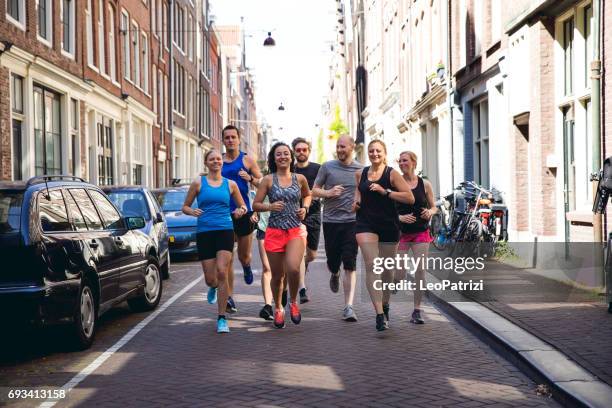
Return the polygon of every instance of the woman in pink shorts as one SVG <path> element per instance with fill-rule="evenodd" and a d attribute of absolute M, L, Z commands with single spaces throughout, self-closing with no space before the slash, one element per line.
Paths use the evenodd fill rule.
<path fill-rule="evenodd" d="M 432 184 L 416 175 L 415 171 L 417 163 L 417 157 L 415 153 L 409 151 L 401 152 L 398 162 L 400 169 L 414 196 L 415 202 L 411 205 L 400 203 L 396 203 L 400 224 L 401 235 L 398 249 L 406 252 L 411 249 L 414 257 L 426 259 L 432 238 L 429 231 L 429 221 L 437 209 L 434 203 Z M 414 295 L 414 309 L 410 322 L 417 324 L 424 324 L 420 309 L 423 292 L 419 289 L 424 281 L 425 269 L 420 265 L 415 272 L 415 281 L 417 285 Z"/>
<path fill-rule="evenodd" d="M 306 240 L 306 229 L 302 222 L 308 211 L 311 201 L 311 195 L 306 178 L 302 175 L 294 173 L 294 154 L 286 143 L 279 142 L 272 147 L 268 157 L 268 167 L 271 174 L 264 177 L 258 189 L 253 204 L 254 210 L 258 212 L 271 212 L 264 238 L 264 245 L 270 264 L 272 275 L 271 286 L 275 304 L 274 325 L 278 328 L 284 328 L 285 312 L 282 303 L 283 283 L 286 272 L 290 291 L 290 317 L 294 324 L 299 324 L 301 320 L 301 314 L 296 301 L 299 287 L 300 273 L 300 267 L 304 255 Z M 263 202 L 266 195 L 269 199 L 269 203 Z"/>

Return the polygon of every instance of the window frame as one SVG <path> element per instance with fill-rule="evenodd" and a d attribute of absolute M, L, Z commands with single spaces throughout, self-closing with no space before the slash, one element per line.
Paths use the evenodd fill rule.
<path fill-rule="evenodd" d="M 52 47 L 53 41 L 53 0 L 36 0 L 37 27 L 36 29 L 37 39 L 41 42 L 49 47 Z M 45 36 L 41 36 L 40 33 L 41 29 L 40 24 L 40 7 L 41 3 L 45 3 L 45 19 L 46 29 Z"/>
<path fill-rule="evenodd" d="M 104 193 L 96 189 L 90 188 L 85 188 L 85 192 L 86 191 L 91 201 L 96 209 L 101 220 L 103 225 L 103 230 L 110 231 L 117 231 L 126 230 L 125 220 L 121 213 L 109 199 Z M 105 200 L 117 214 L 119 216 L 119 220 L 111 224 L 107 224 L 108 222 L 103 215 L 101 211 L 100 207 L 94 197 L 94 193 L 100 194 L 101 200 Z M 119 222 L 119 227 L 114 226 Z"/>
<path fill-rule="evenodd" d="M 40 231 L 43 235 L 56 234 L 62 234 L 74 231 L 71 222 L 66 204 L 66 201 L 63 195 L 61 186 L 58 188 L 52 188 L 50 189 L 44 188 L 38 191 L 36 201 L 37 224 L 40 229 Z M 47 193 L 50 198 L 53 193 L 59 193 L 62 199 L 64 206 L 66 217 L 66 222 L 70 225 L 70 229 L 65 229 L 46 231 L 45 230 L 42 224 L 41 209 L 41 203 L 42 199 L 46 199 Z"/>
<path fill-rule="evenodd" d="M 6 5 L 5 7 L 6 13 L 5 13 L 7 21 L 16 26 L 23 31 L 26 31 L 26 21 L 27 23 L 26 14 L 26 9 L 25 4 L 26 0 L 17 0 L 18 12 L 19 17 L 16 19 L 9 13 L 8 9 L 8 5 L 11 0 L 6 0 Z"/>
<path fill-rule="evenodd" d="M 123 36 L 121 48 L 122 48 L 122 60 L 123 78 L 132 83 L 131 53 L 131 49 L 130 26 L 130 17 L 128 12 L 123 8 L 121 12 L 120 31 Z"/>
<path fill-rule="evenodd" d="M 75 36 L 76 24 L 75 25 L 76 18 L 75 7 L 76 0 L 61 0 L 60 3 L 60 13 L 62 32 L 61 50 L 64 55 L 70 57 L 68 58 L 74 59 L 76 54 L 76 34 Z M 69 34 L 68 34 L 71 45 L 67 50 L 65 42 L 66 29 L 66 25 L 68 25 Z M 68 17 L 69 21 L 66 24 L 65 17 L 65 2 L 68 1 L 70 4 L 70 8 L 68 12 Z"/>

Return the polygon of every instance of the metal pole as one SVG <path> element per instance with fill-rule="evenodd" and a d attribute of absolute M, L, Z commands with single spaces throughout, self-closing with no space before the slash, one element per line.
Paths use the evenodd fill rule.
<path fill-rule="evenodd" d="M 601 128 L 600 130 L 601 104 L 600 96 L 601 88 L 601 71 L 600 48 L 600 14 L 601 4 L 600 0 L 593 0 L 593 59 L 591 63 L 592 94 L 591 98 L 592 122 L 592 148 L 593 152 L 592 157 L 592 172 L 596 173 L 600 171 L 602 158 L 601 147 Z M 602 242 L 602 218 L 601 214 L 594 214 L 593 222 L 594 236 L 594 242 Z M 597 186 L 597 181 L 592 182 L 593 190 L 593 198 L 595 197 Z"/>
<path fill-rule="evenodd" d="M 174 155 L 173 148 L 174 150 L 173 120 L 174 104 L 175 102 L 173 88 L 174 83 L 173 78 L 174 69 L 173 64 L 174 60 L 173 55 L 174 46 L 173 45 L 174 19 L 174 9 L 173 0 L 169 0 L 169 12 L 170 16 L 168 37 L 170 45 L 169 50 L 169 73 L 168 86 L 169 94 L 171 94 L 169 106 L 170 106 L 170 111 L 168 115 L 169 126 L 170 132 L 169 145 L 167 149 L 170 155 L 171 160 L 170 161 L 171 164 L 168 172 L 170 181 L 176 178 L 176 174 L 174 174 Z M 168 94 L 165 98 L 169 98 Z M 163 46 L 162 51 L 163 53 Z"/>

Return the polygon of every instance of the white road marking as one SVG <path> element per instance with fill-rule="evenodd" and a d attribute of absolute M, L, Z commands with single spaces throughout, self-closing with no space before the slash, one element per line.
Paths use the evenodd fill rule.
<path fill-rule="evenodd" d="M 204 277 L 200 276 L 177 293 L 168 300 L 160 307 L 135 326 L 117 342 L 103 353 L 85 368 L 64 385 L 61 388 L 66 391 L 66 396 L 74 388 L 97 369 L 117 351 L 131 340 L 139 332 L 184 294 L 201 281 Z M 40 404 L 39 408 L 49 408 L 61 401 L 57 400 L 48 400 Z"/>

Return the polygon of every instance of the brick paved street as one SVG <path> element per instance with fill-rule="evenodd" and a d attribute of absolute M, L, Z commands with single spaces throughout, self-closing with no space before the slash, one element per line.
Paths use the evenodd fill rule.
<path fill-rule="evenodd" d="M 313 301 L 303 308 L 303 323 L 296 327 L 289 321 L 286 329 L 278 330 L 256 317 L 260 307 L 259 286 L 246 287 L 239 278 L 236 299 L 240 311 L 230 321 L 231 335 L 216 335 L 215 330 L 215 309 L 203 300 L 204 283 L 200 282 L 168 308 L 82 382 L 60 406 L 144 406 L 319 407 L 330 406 L 353 407 L 524 406 L 554 406 L 555 402 L 535 394 L 535 384 L 473 336 L 429 305 L 425 307 L 427 324 L 421 327 L 408 324 L 409 303 L 396 304 L 392 311 L 392 329 L 381 334 L 375 331 L 371 306 L 358 295 L 356 308 L 360 321 L 354 325 L 340 320 L 341 294 L 333 295 L 328 288 L 328 275 L 320 252 L 309 277 Z M 91 352 L 66 354 L 54 350 L 43 360 L 39 357 L 24 358 L 15 366 L 2 368 L 3 385 L 9 380 L 11 385 L 61 386 L 90 362 L 129 326 L 136 324 L 144 315 L 125 314 L 121 308 L 103 322 L 98 340 Z M 178 289 L 199 276 L 199 267 L 194 263 L 175 263 L 172 269 L 181 271 L 173 274 L 164 301 Z"/>

